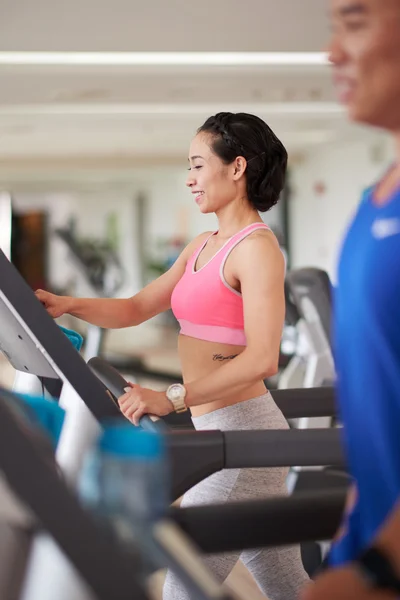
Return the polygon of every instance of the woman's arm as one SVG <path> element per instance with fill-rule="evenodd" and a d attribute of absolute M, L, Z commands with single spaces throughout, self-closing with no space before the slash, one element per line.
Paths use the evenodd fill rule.
<path fill-rule="evenodd" d="M 104 328 L 115 329 L 139 325 L 160 313 L 170 308 L 172 291 L 184 273 L 186 262 L 185 253 L 182 253 L 172 267 L 165 273 L 150 283 L 134 296 L 126 299 L 91 299 L 71 298 L 68 312 L 76 317 Z"/>
<path fill-rule="evenodd" d="M 195 406 L 232 396 L 259 381 L 275 374 L 278 370 L 279 352 L 285 312 L 284 284 L 285 270 L 285 262 L 275 238 L 269 232 L 251 236 L 235 248 L 235 275 L 240 282 L 244 311 L 244 321 L 247 347 L 240 355 L 207 376 L 184 385 L 187 391 L 185 401 L 188 406 Z"/>
<path fill-rule="evenodd" d="M 53 318 L 57 318 L 66 313 L 92 324 L 104 328 L 116 329 L 137 325 L 170 308 L 172 291 L 184 273 L 187 261 L 196 248 L 209 233 L 205 233 L 194 239 L 182 252 L 171 268 L 165 273 L 149 284 L 142 290 L 131 298 L 119 299 L 108 299 L 78 298 L 63 296 L 58 296 L 42 290 L 37 290 L 36 295 Z"/>

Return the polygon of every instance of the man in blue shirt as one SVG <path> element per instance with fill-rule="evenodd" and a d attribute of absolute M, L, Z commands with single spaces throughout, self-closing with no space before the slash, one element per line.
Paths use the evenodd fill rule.
<path fill-rule="evenodd" d="M 342 248 L 335 301 L 335 347 L 338 378 L 338 398 L 350 471 L 356 485 L 351 492 L 352 502 L 344 519 L 342 531 L 333 545 L 329 557 L 330 570 L 323 574 L 303 595 L 308 600 L 337 600 L 344 599 L 371 600 L 400 598 L 400 36 L 400 0 L 331 0 L 332 35 L 329 52 L 340 101 L 346 105 L 351 120 L 381 128 L 392 134 L 397 145 L 397 161 L 378 183 L 368 190 L 348 231 Z"/>

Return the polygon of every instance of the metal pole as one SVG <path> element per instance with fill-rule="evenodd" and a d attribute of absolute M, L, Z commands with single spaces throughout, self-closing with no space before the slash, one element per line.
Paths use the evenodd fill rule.
<path fill-rule="evenodd" d="M 12 218 L 11 195 L 7 192 L 0 192 L 0 247 L 8 259 L 11 260 L 11 245 L 12 223 Z"/>

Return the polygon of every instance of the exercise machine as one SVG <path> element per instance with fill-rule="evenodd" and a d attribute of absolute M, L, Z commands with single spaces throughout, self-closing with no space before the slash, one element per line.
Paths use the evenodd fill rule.
<path fill-rule="evenodd" d="M 286 276 L 285 285 L 286 307 L 286 320 L 290 326 L 296 328 L 297 336 L 296 349 L 294 355 L 280 377 L 278 389 L 306 387 L 310 388 L 328 385 L 332 386 L 335 380 L 335 372 L 331 344 L 331 326 L 332 312 L 331 285 L 328 274 L 321 269 L 311 268 L 303 268 L 290 271 Z M 319 426 L 330 426 L 330 422 L 320 422 Z M 299 423 L 299 427 L 307 427 L 307 422 Z M 317 426 L 315 422 L 312 426 Z"/>

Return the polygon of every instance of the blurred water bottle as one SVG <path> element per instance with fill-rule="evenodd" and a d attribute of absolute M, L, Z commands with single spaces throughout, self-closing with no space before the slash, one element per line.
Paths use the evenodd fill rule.
<path fill-rule="evenodd" d="M 169 483 L 168 468 L 165 452 L 164 437 L 160 434 L 136 429 L 130 425 L 121 424 L 106 427 L 96 448 L 86 457 L 79 483 L 79 492 L 84 503 L 100 517 L 104 518 L 110 524 L 119 537 L 128 542 L 133 541 L 147 555 L 155 555 L 151 535 L 151 528 L 154 522 L 163 517 L 169 505 Z"/>

